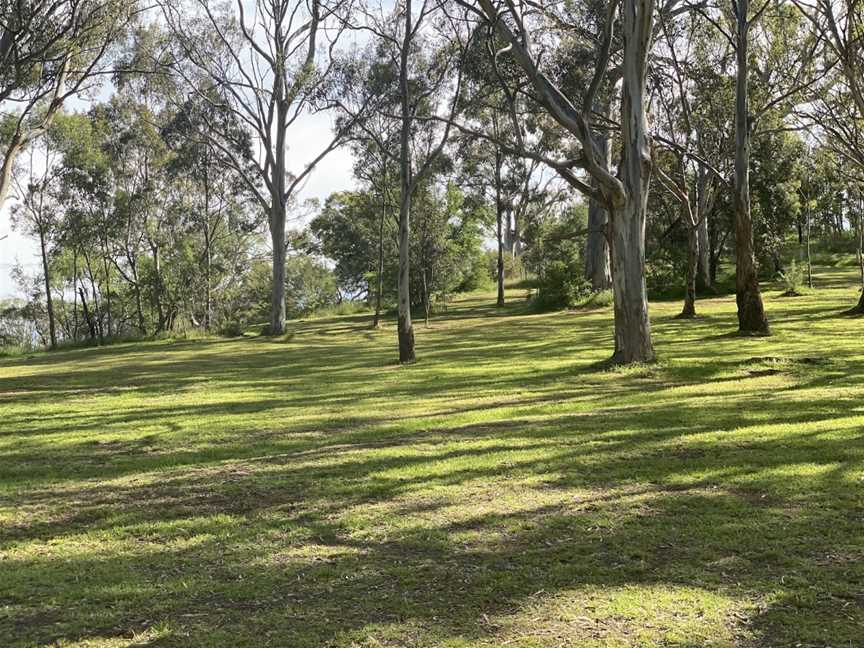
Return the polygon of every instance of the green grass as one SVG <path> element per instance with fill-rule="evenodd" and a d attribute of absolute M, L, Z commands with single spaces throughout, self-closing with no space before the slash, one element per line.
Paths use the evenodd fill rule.
<path fill-rule="evenodd" d="M 0 359 L 0 646 L 443 647 L 861 647 L 864 635 L 864 321 L 838 315 L 856 301 L 854 270 L 819 268 L 814 294 L 782 299 L 776 287 L 765 292 L 774 337 L 735 337 L 734 297 L 701 300 L 695 321 L 677 320 L 679 302 L 651 305 L 659 364 L 613 371 L 597 367 L 611 352 L 610 309 L 531 315 L 515 289 L 508 309 L 495 309 L 493 295 L 476 295 L 450 306 L 446 315 L 417 330 L 419 364 L 396 366 L 393 323 L 373 332 L 361 316 L 295 322 L 285 339 L 156 341 Z"/>

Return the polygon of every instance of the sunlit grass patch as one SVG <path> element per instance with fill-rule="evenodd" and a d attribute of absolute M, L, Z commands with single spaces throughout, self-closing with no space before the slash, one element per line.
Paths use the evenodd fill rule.
<path fill-rule="evenodd" d="M 1 359 L 0 367 L 0 646 L 424 647 L 667 647 L 857 646 L 864 633 L 864 531 L 864 349 L 864 319 L 837 316 L 854 298 L 854 273 L 817 272 L 817 291 L 795 299 L 765 298 L 775 336 L 755 339 L 735 336 L 734 297 L 700 299 L 695 321 L 676 320 L 680 303 L 651 304 L 658 363 L 626 368 L 605 366 L 612 347 L 609 309 L 533 315 L 515 292 L 504 310 L 494 307 L 494 295 L 472 294 L 417 329 L 419 364 L 398 367 L 393 322 L 370 331 L 367 314 L 293 322 L 286 337 L 150 341 Z"/>

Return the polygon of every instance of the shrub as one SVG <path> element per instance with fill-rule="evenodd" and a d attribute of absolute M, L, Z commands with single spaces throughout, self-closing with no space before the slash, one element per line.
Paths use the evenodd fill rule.
<path fill-rule="evenodd" d="M 227 321 L 220 326 L 218 331 L 219 335 L 226 337 L 238 337 L 243 336 L 245 329 L 244 324 L 239 321 L 233 320 L 235 321 Z"/>
<path fill-rule="evenodd" d="M 324 306 L 316 310 L 312 313 L 311 317 L 316 318 L 324 318 L 353 315 L 363 313 L 368 313 L 372 310 L 366 302 L 344 300 L 336 304 Z"/>
<path fill-rule="evenodd" d="M 542 277 L 538 280 L 538 294 L 536 298 L 536 307 L 540 310 L 552 310 L 575 307 L 587 298 L 591 293 L 590 283 L 586 280 L 580 266 L 576 263 L 557 260 L 549 263 L 546 267 Z"/>
<path fill-rule="evenodd" d="M 592 292 L 583 299 L 579 305 L 580 307 L 587 308 L 603 308 L 611 306 L 614 304 L 614 294 L 612 290 L 604 290 L 602 291 Z"/>
<path fill-rule="evenodd" d="M 785 270 L 778 272 L 778 276 L 782 282 L 784 287 L 783 296 L 801 296 L 804 287 L 805 273 L 804 265 L 799 265 L 794 259 Z"/>

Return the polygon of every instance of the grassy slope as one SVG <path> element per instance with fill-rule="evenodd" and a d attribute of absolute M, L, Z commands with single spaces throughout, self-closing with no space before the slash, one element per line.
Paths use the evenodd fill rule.
<path fill-rule="evenodd" d="M 855 300 L 853 270 L 821 277 L 828 290 L 792 300 L 766 294 L 776 336 L 768 339 L 734 338 L 734 298 L 701 301 L 698 321 L 676 321 L 677 301 L 651 305 L 661 363 L 651 369 L 603 371 L 592 366 L 610 353 L 610 311 L 526 315 L 517 303 L 501 316 L 480 296 L 458 303 L 429 329 L 418 327 L 419 365 L 394 366 L 394 330 L 369 331 L 361 317 L 297 323 L 285 341 L 258 339 L 135 344 L 0 360 L 0 645 L 123 646 L 677 646 L 864 646 L 864 321 L 836 315 Z"/>

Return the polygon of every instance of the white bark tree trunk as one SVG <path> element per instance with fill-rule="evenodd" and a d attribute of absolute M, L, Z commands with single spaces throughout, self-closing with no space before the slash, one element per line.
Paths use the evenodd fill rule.
<path fill-rule="evenodd" d="M 751 144 L 751 119 L 749 114 L 748 77 L 749 73 L 748 54 L 749 31 L 750 23 L 748 19 L 749 0 L 737 0 L 737 29 L 736 56 L 737 60 L 735 133 L 736 139 L 734 201 L 736 217 L 735 223 L 736 237 L 736 298 L 740 333 L 769 335 L 769 328 L 761 297 L 754 248 L 749 179 Z"/>
<path fill-rule="evenodd" d="M 615 205 L 611 210 L 613 269 L 613 288 L 615 299 L 615 351 L 612 361 L 620 363 L 651 362 L 656 358 L 652 342 L 644 269 L 645 263 L 645 236 L 647 203 L 651 172 L 651 156 L 645 109 L 647 103 L 645 95 L 648 53 L 653 25 L 654 5 L 653 0 L 624 0 L 622 8 L 623 38 L 624 43 L 621 116 L 622 154 L 620 177 L 626 197 L 623 205 Z"/>

